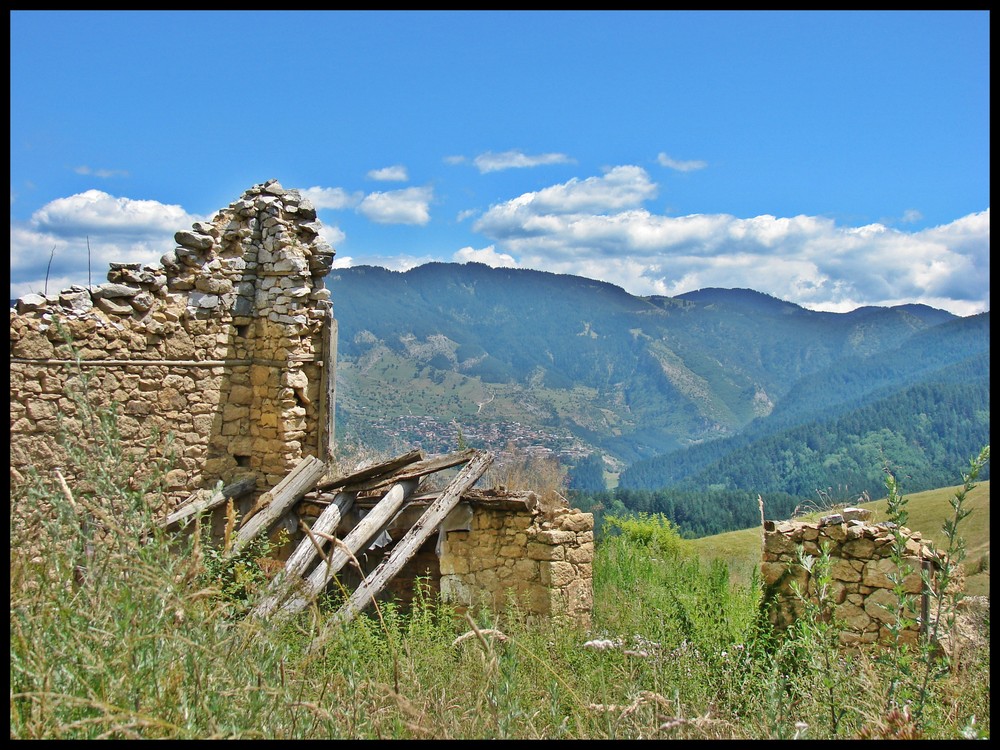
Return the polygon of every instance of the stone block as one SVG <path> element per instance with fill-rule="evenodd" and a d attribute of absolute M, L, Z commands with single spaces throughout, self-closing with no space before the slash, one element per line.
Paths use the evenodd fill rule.
<path fill-rule="evenodd" d="M 539 564 L 540 581 L 544 585 L 553 588 L 561 588 L 565 586 L 575 579 L 576 575 L 576 571 L 571 563 L 559 561 L 544 561 Z"/>
<path fill-rule="evenodd" d="M 567 560 L 575 564 L 592 562 L 594 553 L 594 546 L 592 542 L 583 544 L 575 548 L 570 547 L 567 551 Z"/>
<path fill-rule="evenodd" d="M 776 532 L 766 534 L 764 544 L 764 550 L 774 555 L 791 554 L 795 552 L 796 546 L 792 539 L 784 534 Z"/>
<path fill-rule="evenodd" d="M 875 547 L 874 541 L 870 539 L 862 537 L 846 540 L 841 549 L 843 557 L 870 559 Z"/>
<path fill-rule="evenodd" d="M 866 599 L 863 607 L 865 612 L 874 620 L 884 623 L 894 623 L 896 620 L 896 612 L 900 602 L 891 590 L 880 588 L 873 591 Z"/>
<path fill-rule="evenodd" d="M 11 356 L 34 359 L 44 359 L 53 357 L 54 351 L 53 345 L 45 335 L 37 332 L 30 332 L 25 335 L 18 341 L 11 346 Z"/>
<path fill-rule="evenodd" d="M 526 552 L 528 558 L 535 560 L 548 561 L 564 560 L 566 551 L 564 547 L 534 542 L 528 544 Z"/>
<path fill-rule="evenodd" d="M 592 531 L 594 523 L 593 513 L 586 513 L 578 512 L 564 515 L 559 519 L 559 527 L 564 530 L 568 531 L 577 532 Z"/>
<path fill-rule="evenodd" d="M 536 537 L 537 542 L 545 544 L 555 545 L 576 544 L 576 534 L 571 531 L 547 530 L 539 533 Z"/>

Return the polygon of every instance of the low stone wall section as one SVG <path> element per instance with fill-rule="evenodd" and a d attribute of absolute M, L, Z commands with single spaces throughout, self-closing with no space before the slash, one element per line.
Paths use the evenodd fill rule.
<path fill-rule="evenodd" d="M 594 550 L 593 514 L 562 507 L 550 515 L 526 508 L 521 510 L 495 509 L 482 505 L 475 508 L 468 530 L 449 531 L 444 536 L 440 557 L 442 598 L 471 609 L 484 606 L 501 613 L 511 604 L 531 621 L 540 618 L 566 618 L 586 628 L 590 628 L 593 605 L 592 570 Z"/>
<path fill-rule="evenodd" d="M 780 630 L 788 629 L 803 613 L 805 604 L 795 592 L 795 586 L 816 601 L 815 587 L 808 571 L 800 565 L 797 549 L 800 545 L 805 555 L 818 558 L 823 547 L 828 545 L 831 564 L 833 617 L 844 625 L 839 637 L 842 645 L 888 643 L 892 635 L 887 627 L 894 622 L 898 604 L 890 574 L 898 577 L 900 571 L 892 558 L 895 531 L 889 523 L 869 524 L 871 513 L 868 509 L 849 508 L 815 522 L 765 521 L 761 573 L 765 589 L 764 604 L 771 623 Z M 919 610 L 924 594 L 920 571 L 925 568 L 933 574 L 943 564 L 944 556 L 923 540 L 921 534 L 903 527 L 898 530 L 905 539 L 904 565 L 912 571 L 902 580 L 906 593 L 914 596 Z M 902 632 L 901 641 L 910 644 L 917 643 L 923 622 Z M 907 611 L 907 617 L 920 618 L 924 613 Z"/>

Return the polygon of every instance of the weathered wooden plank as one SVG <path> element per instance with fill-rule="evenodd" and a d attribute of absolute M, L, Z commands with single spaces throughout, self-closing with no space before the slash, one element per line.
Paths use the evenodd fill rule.
<path fill-rule="evenodd" d="M 321 593 L 333 578 L 350 560 L 367 547 L 378 534 L 392 519 L 402 506 L 404 502 L 415 490 L 420 482 L 416 479 L 409 479 L 394 485 L 378 504 L 350 531 L 342 541 L 343 546 L 339 545 L 332 549 L 327 561 L 321 561 L 295 596 L 287 600 L 281 607 L 281 611 L 291 613 L 300 611 Z"/>
<path fill-rule="evenodd" d="M 326 463 L 313 456 L 305 456 L 279 484 L 268 493 L 271 497 L 270 501 L 247 521 L 234 535 L 231 548 L 225 557 L 234 556 L 244 549 L 253 538 L 266 531 L 288 511 L 294 503 L 300 499 L 314 487 L 316 483 L 326 472 Z"/>
<path fill-rule="evenodd" d="M 295 588 L 305 585 L 304 577 L 322 550 L 328 546 L 328 541 L 324 536 L 334 534 L 344 514 L 352 507 L 357 493 L 341 492 L 316 520 L 306 536 L 285 563 L 284 567 L 273 580 L 264 598 L 256 605 L 251 614 L 260 617 L 267 617 L 272 613 L 285 601 Z"/>
<path fill-rule="evenodd" d="M 347 475 L 322 482 L 317 485 L 317 491 L 325 491 L 341 487 L 362 483 L 375 477 L 390 474 L 408 465 L 423 459 L 423 453 L 419 450 L 415 450 L 389 460 L 360 470 Z"/>
<path fill-rule="evenodd" d="M 479 452 L 452 481 L 440 496 L 427 509 L 421 517 L 400 540 L 390 554 L 357 588 L 334 616 L 333 623 L 350 621 L 371 601 L 416 553 L 427 538 L 437 529 L 460 500 L 463 493 L 479 479 L 493 461 L 493 455 L 488 452 Z"/>
<path fill-rule="evenodd" d="M 391 484 L 410 479 L 416 479 L 435 472 L 469 462 L 477 453 L 475 448 L 446 454 L 440 454 L 409 465 L 392 474 L 381 477 L 377 477 L 365 482 L 353 482 L 344 485 L 344 488 L 360 492 L 370 491 Z"/>
<path fill-rule="evenodd" d="M 251 476 L 241 479 L 224 487 L 220 490 L 207 496 L 201 496 L 203 493 L 195 493 L 172 513 L 157 523 L 160 528 L 168 528 L 195 515 L 212 509 L 220 505 L 229 499 L 241 496 L 253 490 L 256 485 L 256 478 Z"/>

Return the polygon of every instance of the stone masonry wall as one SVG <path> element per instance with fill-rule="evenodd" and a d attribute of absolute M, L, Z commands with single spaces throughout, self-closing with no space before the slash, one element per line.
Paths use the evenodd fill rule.
<path fill-rule="evenodd" d="M 333 386 L 326 378 L 334 372 L 336 330 L 331 301 L 322 281 L 332 264 L 334 251 L 321 237 L 315 209 L 294 190 L 286 190 L 275 180 L 254 186 L 210 220 L 175 233 L 176 248 L 162 257 L 160 266 L 112 263 L 105 284 L 91 288 L 75 286 L 55 294 L 23 296 L 11 310 L 11 465 L 13 482 L 32 466 L 43 472 L 63 464 L 56 438 L 60 412 L 73 432 L 84 429 L 67 387 L 80 389 L 81 373 L 89 378 L 87 396 L 94 406 L 118 405 L 120 430 L 126 449 L 137 449 L 155 429 L 173 435 L 177 461 L 164 480 L 169 503 L 174 506 L 193 491 L 253 473 L 260 491 L 275 486 L 302 456 L 329 453 L 332 438 Z"/>
<path fill-rule="evenodd" d="M 890 635 L 887 626 L 894 622 L 897 601 L 889 575 L 897 573 L 897 566 L 892 560 L 893 528 L 887 524 L 869 525 L 871 510 L 856 508 L 849 508 L 814 523 L 788 521 L 764 523 L 764 546 L 761 570 L 765 591 L 765 603 L 771 623 L 784 630 L 803 614 L 804 604 L 794 592 L 793 583 L 815 599 L 815 589 L 808 573 L 798 562 L 797 546 L 801 545 L 805 554 L 816 558 L 824 545 L 829 545 L 831 564 L 833 616 L 845 625 L 839 636 L 841 644 L 848 645 L 889 641 Z M 914 595 L 919 606 L 923 589 L 920 572 L 924 565 L 935 571 L 942 562 L 942 555 L 923 542 L 920 533 L 900 528 L 906 540 L 906 563 L 912 571 L 903 581 L 907 593 Z M 903 632 L 901 640 L 914 645 L 918 640 L 921 624 Z M 909 617 L 919 618 L 921 611 L 907 613 Z"/>
<path fill-rule="evenodd" d="M 531 620 L 536 618 L 565 617 L 585 627 L 590 627 L 593 606 L 592 569 L 594 547 L 593 514 L 562 508 L 549 515 L 525 508 L 518 511 L 475 506 L 469 530 L 448 531 L 445 535 L 440 560 L 442 598 L 467 607 L 486 606 L 501 613 L 508 604 L 513 604 Z"/>

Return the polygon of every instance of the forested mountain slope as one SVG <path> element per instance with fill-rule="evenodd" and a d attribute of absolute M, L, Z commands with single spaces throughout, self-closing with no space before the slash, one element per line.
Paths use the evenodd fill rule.
<path fill-rule="evenodd" d="M 666 513 L 688 533 L 715 533 L 756 523 L 756 494 L 763 494 L 775 512 L 789 512 L 823 494 L 881 494 L 883 467 L 891 466 L 911 492 L 955 482 L 955 468 L 989 442 L 989 313 L 963 318 L 922 305 L 860 308 L 848 313 L 815 312 L 749 289 L 705 289 L 674 297 L 636 297 L 613 285 L 580 277 L 476 264 L 430 263 L 404 273 L 366 266 L 334 270 L 327 279 L 339 325 L 337 414 L 339 438 L 387 450 L 451 451 L 460 443 L 499 449 L 509 446 L 556 456 L 568 471 L 575 502 L 582 507 Z"/>

